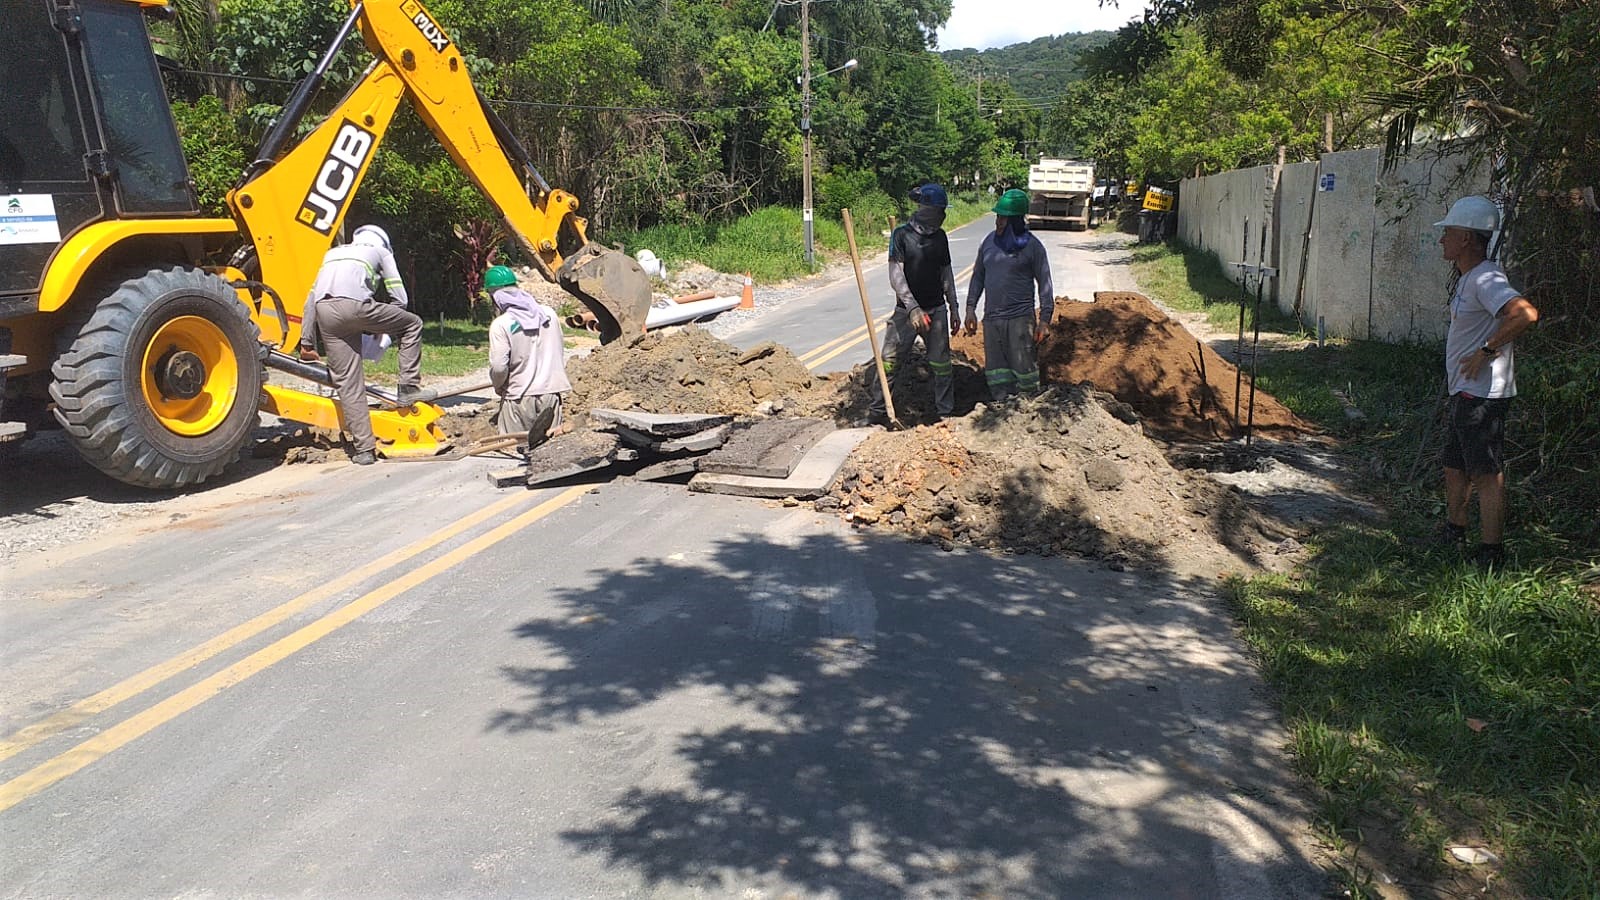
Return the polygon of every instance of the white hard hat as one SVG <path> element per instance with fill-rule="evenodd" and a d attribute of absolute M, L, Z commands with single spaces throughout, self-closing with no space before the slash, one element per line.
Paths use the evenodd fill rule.
<path fill-rule="evenodd" d="M 1499 229 L 1500 221 L 1500 211 L 1493 201 L 1481 196 L 1468 196 L 1458 200 L 1452 205 L 1444 219 L 1435 223 L 1435 227 L 1457 227 L 1491 234 Z"/>
<path fill-rule="evenodd" d="M 359 243 L 380 246 L 392 252 L 392 246 L 386 232 L 379 226 L 369 224 L 358 227 L 353 234 L 351 243 Z"/>

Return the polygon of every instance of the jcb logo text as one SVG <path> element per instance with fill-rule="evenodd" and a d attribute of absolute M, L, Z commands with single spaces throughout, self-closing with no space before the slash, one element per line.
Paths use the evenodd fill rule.
<path fill-rule="evenodd" d="M 360 171 L 374 147 L 374 135 L 347 119 L 339 129 L 297 215 L 297 220 L 324 235 L 328 235 L 343 211 L 354 190 Z"/>

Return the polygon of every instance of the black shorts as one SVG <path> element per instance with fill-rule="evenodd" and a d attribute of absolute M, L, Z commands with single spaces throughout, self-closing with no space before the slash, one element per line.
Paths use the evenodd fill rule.
<path fill-rule="evenodd" d="M 1444 467 L 1464 471 L 1470 476 L 1499 474 L 1503 469 L 1503 449 L 1506 412 L 1510 403 L 1510 398 L 1479 398 L 1457 393 L 1449 398 L 1447 433 L 1441 460 Z"/>

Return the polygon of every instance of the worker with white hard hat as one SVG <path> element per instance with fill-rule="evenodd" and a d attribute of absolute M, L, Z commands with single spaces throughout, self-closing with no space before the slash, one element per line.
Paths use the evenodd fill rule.
<path fill-rule="evenodd" d="M 1478 195 L 1457 200 L 1436 227 L 1444 229 L 1439 240 L 1444 260 L 1451 262 L 1460 277 L 1451 297 L 1445 359 L 1449 411 L 1446 442 L 1442 455 L 1448 506 L 1440 537 L 1449 544 L 1464 547 L 1467 533 L 1468 502 L 1474 489 L 1478 495 L 1480 543 L 1472 558 L 1481 566 L 1490 567 L 1503 563 L 1503 528 L 1505 519 L 1504 432 L 1507 408 L 1517 393 L 1514 372 L 1514 340 L 1538 320 L 1538 309 L 1510 284 L 1502 268 L 1488 257 L 1489 242 L 1501 225 L 1500 210 L 1493 201 Z"/>
<path fill-rule="evenodd" d="M 374 463 L 376 444 L 366 400 L 362 352 L 364 334 L 392 336 L 399 344 L 399 402 L 405 405 L 420 392 L 422 319 L 407 309 L 408 296 L 396 265 L 388 235 L 382 228 L 369 224 L 356 229 L 349 244 L 329 249 L 306 301 L 300 346 L 302 360 L 313 361 L 320 359 L 314 348 L 320 337 L 339 400 L 343 430 L 350 434 L 352 442 L 351 461 L 361 466 Z M 379 301 L 380 287 L 390 302 Z"/>

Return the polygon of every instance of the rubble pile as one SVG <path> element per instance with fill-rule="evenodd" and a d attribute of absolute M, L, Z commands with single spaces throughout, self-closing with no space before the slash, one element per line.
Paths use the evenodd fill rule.
<path fill-rule="evenodd" d="M 691 327 L 665 332 L 653 332 L 628 341 L 616 341 L 568 364 L 568 375 L 574 387 L 566 402 L 574 415 L 599 407 L 660 413 L 708 413 L 738 415 L 763 414 L 832 416 L 836 408 L 835 392 L 828 380 L 812 374 L 788 349 L 769 342 L 743 352 L 698 328 Z"/>
<path fill-rule="evenodd" d="M 1143 566 L 1214 573 L 1252 559 L 1285 536 L 1252 514 L 1233 490 L 1214 481 L 1202 470 L 1176 471 L 1116 398 L 1084 385 L 1053 386 L 1038 395 L 980 407 L 971 414 L 936 425 L 874 435 L 853 453 L 830 494 L 815 505 L 860 525 L 894 530 L 950 548 L 957 542 L 1008 552 L 1081 555 L 1104 559 L 1114 567 Z"/>

